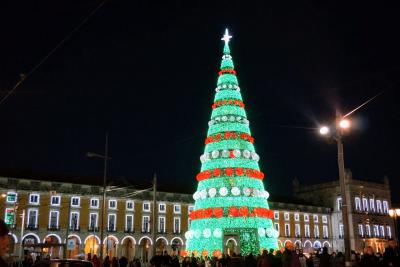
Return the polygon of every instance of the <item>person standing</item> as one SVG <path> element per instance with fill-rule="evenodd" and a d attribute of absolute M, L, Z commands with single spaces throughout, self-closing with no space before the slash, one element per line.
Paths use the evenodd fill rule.
<path fill-rule="evenodd" d="M 9 246 L 9 230 L 7 226 L 3 220 L 1 218 L 0 221 L 0 267 L 8 267 L 8 265 L 6 261 L 5 262 L 5 258 L 8 254 Z"/>
<path fill-rule="evenodd" d="M 390 239 L 388 242 L 388 246 L 389 245 L 385 250 L 383 257 L 383 266 L 386 267 L 399 267 L 400 265 L 400 252 L 396 242 L 394 239 Z"/>

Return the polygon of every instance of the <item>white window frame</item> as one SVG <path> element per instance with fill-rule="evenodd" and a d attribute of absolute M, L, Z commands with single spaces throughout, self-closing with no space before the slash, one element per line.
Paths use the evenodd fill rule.
<path fill-rule="evenodd" d="M 117 210 L 118 204 L 117 200 L 115 199 L 109 199 L 108 202 L 108 209 L 113 210 Z M 115 203 L 114 207 L 111 207 L 111 203 Z"/>
<path fill-rule="evenodd" d="M 300 224 L 295 224 L 295 237 L 301 237 L 301 231 Z"/>
<path fill-rule="evenodd" d="M 305 222 L 309 222 L 309 214 L 304 214 L 304 220 Z"/>
<path fill-rule="evenodd" d="M 374 198 L 370 198 L 369 200 L 369 204 L 371 212 L 375 212 L 375 199 Z"/>
<path fill-rule="evenodd" d="M 290 216 L 289 212 L 285 212 L 284 215 L 284 219 L 285 221 L 289 221 L 290 220 Z"/>
<path fill-rule="evenodd" d="M 174 217 L 174 222 L 173 220 L 174 226 L 173 225 L 174 229 L 174 233 L 177 234 L 175 233 L 180 233 L 181 231 L 181 218 L 179 217 Z M 177 230 L 176 228 L 176 223 L 177 219 L 179 221 L 178 228 Z"/>
<path fill-rule="evenodd" d="M 158 212 L 161 213 L 166 213 L 166 204 L 164 203 L 159 203 L 158 206 Z M 165 207 L 164 208 L 162 211 L 161 207 Z"/>
<path fill-rule="evenodd" d="M 362 198 L 363 212 L 369 212 L 369 202 L 367 198 L 365 197 Z"/>
<path fill-rule="evenodd" d="M 319 239 L 320 238 L 320 234 L 319 227 L 318 225 L 314 225 L 314 238 Z"/>
<path fill-rule="evenodd" d="M 285 237 L 290 237 L 290 224 L 286 223 L 285 224 Z"/>
<path fill-rule="evenodd" d="M 386 228 L 386 233 L 387 237 L 392 238 L 392 235 L 391 226 L 387 225 Z"/>
<path fill-rule="evenodd" d="M 362 211 L 361 201 L 360 197 L 356 197 L 354 198 L 355 204 L 355 210 L 358 211 Z"/>
<path fill-rule="evenodd" d="M 310 225 L 306 224 L 304 226 L 304 235 L 306 238 L 310 238 L 311 237 L 310 234 Z"/>
<path fill-rule="evenodd" d="M 90 201 L 90 208 L 93 209 L 98 209 L 100 206 L 99 202 L 100 204 L 100 202 L 99 198 L 91 198 Z M 93 204 L 92 201 L 96 201 L 97 203 L 97 205 L 91 205 Z"/>
<path fill-rule="evenodd" d="M 148 215 L 143 215 L 142 218 L 142 232 L 149 232 L 151 231 L 150 216 Z M 147 227 L 148 225 L 147 229 L 145 229 L 144 225 L 145 227 L 144 221 L 145 223 L 145 218 L 147 218 Z"/>
<path fill-rule="evenodd" d="M 382 205 L 382 201 L 378 199 L 377 201 L 376 199 L 376 205 L 378 214 L 379 213 L 383 213 Z"/>
<path fill-rule="evenodd" d="M 339 226 L 339 238 L 344 238 L 344 226 L 345 225 L 341 224 Z"/>
<path fill-rule="evenodd" d="M 299 213 L 295 213 L 294 215 L 294 219 L 297 223 L 300 219 L 300 217 Z"/>
<path fill-rule="evenodd" d="M 117 214 L 115 213 L 109 213 L 107 217 L 107 229 L 112 231 L 116 231 L 117 225 Z M 113 215 L 115 219 L 114 220 L 114 225 L 113 229 L 110 229 L 110 219 Z"/>
<path fill-rule="evenodd" d="M 126 210 L 129 211 L 134 211 L 134 201 L 130 200 L 127 200 L 126 203 Z M 131 208 L 127 207 L 129 206 L 130 203 L 132 206 Z"/>
<path fill-rule="evenodd" d="M 50 210 L 49 213 L 48 227 L 50 228 L 52 227 L 51 222 L 51 213 L 53 213 L 53 212 L 57 214 L 56 219 L 56 223 L 55 227 L 58 228 L 59 226 L 59 216 L 60 212 L 57 210 Z"/>
<path fill-rule="evenodd" d="M 15 217 L 16 213 L 14 209 L 15 208 L 5 208 L 4 218 L 4 222 L 7 224 L 11 224 L 11 221 L 9 220 L 8 219 L 8 214 L 10 213 L 12 214 L 12 225 L 16 225 Z"/>
<path fill-rule="evenodd" d="M 16 203 L 18 199 L 18 195 L 17 192 L 13 191 L 9 191 L 8 193 L 7 191 L 6 199 L 6 203 Z M 10 195 L 14 195 L 15 196 L 14 201 L 9 201 L 9 197 Z"/>
<path fill-rule="evenodd" d="M 383 225 L 379 225 L 379 229 L 380 235 L 383 239 L 385 236 L 385 227 Z"/>
<path fill-rule="evenodd" d="M 80 212 L 78 211 L 72 211 L 70 212 L 70 216 L 69 227 L 71 228 L 73 227 L 72 222 L 73 217 L 72 214 L 77 214 L 77 222 L 76 226 L 78 230 L 80 227 Z M 75 230 L 75 229 L 76 228 L 72 229 Z M 72 204 L 72 201 L 71 202 Z"/>
<path fill-rule="evenodd" d="M 40 194 L 36 193 L 33 193 L 29 194 L 29 204 L 32 205 L 39 205 L 40 201 Z M 31 198 L 33 197 L 37 197 L 37 201 L 35 202 L 33 202 Z"/>
<path fill-rule="evenodd" d="M 164 216 L 158 216 L 158 232 L 161 233 L 165 233 L 166 231 L 166 217 Z M 162 222 L 163 220 L 163 227 L 161 227 L 162 225 L 161 221 Z"/>
<path fill-rule="evenodd" d="M 327 225 L 323 225 L 323 237 L 324 239 L 328 239 L 329 237 L 329 230 Z"/>
<path fill-rule="evenodd" d="M 174 214 L 181 214 L 181 204 L 174 204 L 173 211 Z M 177 210 L 178 207 L 178 212 Z"/>
<path fill-rule="evenodd" d="M 95 220 L 94 225 L 93 227 L 96 228 L 98 227 L 98 222 L 99 216 L 98 212 L 90 212 L 89 215 L 89 228 L 92 227 L 91 218 L 91 217 L 93 214 L 96 215 L 96 219 Z"/>
<path fill-rule="evenodd" d="M 76 207 L 74 208 L 79 207 L 80 207 L 81 199 L 79 196 L 72 196 L 70 202 L 71 207 Z M 78 201 L 78 204 L 73 204 L 74 200 L 75 199 L 79 200 Z"/>
<path fill-rule="evenodd" d="M 336 201 L 337 206 L 337 210 L 340 211 L 342 210 L 342 205 L 343 201 L 342 203 L 342 197 L 338 197 Z"/>
<path fill-rule="evenodd" d="M 365 225 L 365 232 L 367 237 L 372 237 L 371 230 L 371 228 L 369 224 Z"/>
<path fill-rule="evenodd" d="M 61 204 L 61 196 L 57 195 L 58 196 L 51 196 L 50 199 L 50 205 L 53 206 L 60 206 Z M 57 204 L 53 204 L 53 199 L 58 199 L 58 203 Z"/>
<path fill-rule="evenodd" d="M 279 213 L 280 212 L 276 211 L 274 213 L 274 218 L 275 220 L 279 220 Z"/>
<path fill-rule="evenodd" d="M 194 205 L 189 205 L 188 208 L 188 216 L 194 209 Z"/>
<path fill-rule="evenodd" d="M 143 212 L 151 212 L 151 203 L 149 202 L 143 202 L 142 209 Z M 145 206 L 148 205 L 148 209 L 145 209 Z"/>
<path fill-rule="evenodd" d="M 374 237 L 379 237 L 380 236 L 379 227 L 378 225 L 373 225 L 373 233 Z"/>
<path fill-rule="evenodd" d="M 328 217 L 325 215 L 322 216 L 322 221 L 324 224 L 328 223 Z"/>
<path fill-rule="evenodd" d="M 314 214 L 313 217 L 313 219 L 314 223 L 318 223 L 319 221 L 318 215 Z"/>
<path fill-rule="evenodd" d="M 364 226 L 362 224 L 358 224 L 358 233 L 360 237 L 364 237 Z"/>
<path fill-rule="evenodd" d="M 384 200 L 383 202 L 382 200 L 383 208 L 383 212 L 384 214 L 388 214 L 389 212 L 389 206 L 388 201 Z"/>
<path fill-rule="evenodd" d="M 132 214 L 126 214 L 125 217 L 125 230 L 128 231 L 133 231 L 134 229 L 134 215 Z M 128 223 L 128 217 L 131 217 L 132 218 L 132 222 L 130 230 L 128 227 L 127 221 Z"/>
<path fill-rule="evenodd" d="M 280 232 L 280 224 L 278 223 L 274 223 L 274 229 L 278 231 L 279 234 Z"/>
<path fill-rule="evenodd" d="M 32 226 L 37 227 L 38 225 L 38 220 L 39 210 L 36 208 L 30 208 L 29 210 L 28 208 L 27 218 L 26 225 L 29 226 L 30 226 L 29 221 L 30 223 L 30 215 L 31 211 L 34 211 L 36 213 L 35 220 L 35 224 Z"/>

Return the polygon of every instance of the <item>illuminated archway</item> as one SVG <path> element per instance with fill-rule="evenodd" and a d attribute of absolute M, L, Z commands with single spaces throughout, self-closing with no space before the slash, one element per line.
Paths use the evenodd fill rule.
<path fill-rule="evenodd" d="M 100 241 L 99 237 L 95 235 L 88 235 L 84 241 L 84 252 L 86 256 L 88 253 L 99 255 Z"/>
<path fill-rule="evenodd" d="M 121 246 L 122 256 L 125 256 L 130 262 L 135 256 L 135 250 L 136 240 L 131 236 L 125 236 L 121 241 Z"/>
<path fill-rule="evenodd" d="M 153 245 L 153 242 L 151 238 L 147 236 L 144 236 L 140 238 L 138 242 L 139 246 L 139 255 L 138 255 L 142 260 L 145 263 L 147 263 L 150 259 L 152 255 L 150 254 L 151 250 L 151 246 Z"/>

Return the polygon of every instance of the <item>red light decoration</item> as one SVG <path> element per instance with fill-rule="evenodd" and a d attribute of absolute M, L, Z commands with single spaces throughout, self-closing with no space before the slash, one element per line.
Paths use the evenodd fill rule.
<path fill-rule="evenodd" d="M 269 209 L 257 207 L 251 208 L 244 206 L 240 207 L 232 206 L 227 209 L 226 216 L 233 217 L 257 217 L 268 218 L 273 219 L 273 211 Z M 189 215 L 190 219 L 193 220 L 211 218 L 222 218 L 224 215 L 224 208 L 220 207 L 215 208 L 209 208 L 196 210 L 192 211 Z M 252 209 L 252 212 L 249 210 Z"/>
<path fill-rule="evenodd" d="M 254 169 L 244 168 L 221 168 L 223 169 L 217 168 L 219 169 L 208 170 L 201 172 L 197 174 L 196 179 L 199 181 L 206 180 L 212 178 L 216 178 L 224 175 L 229 177 L 233 175 L 241 176 L 245 176 L 251 178 L 263 180 L 265 176 L 263 172 Z"/>
<path fill-rule="evenodd" d="M 218 142 L 222 140 L 226 140 L 239 139 L 239 138 L 247 141 L 251 143 L 254 143 L 254 138 L 249 135 L 250 134 L 244 133 L 234 132 L 226 131 L 228 132 L 220 133 L 208 136 L 205 140 L 205 144 L 208 144 L 214 142 Z"/>
<path fill-rule="evenodd" d="M 219 77 L 220 76 L 224 74 L 231 74 L 236 75 L 236 71 L 232 69 L 224 69 L 218 72 Z"/>
<path fill-rule="evenodd" d="M 231 105 L 238 106 L 244 108 L 245 106 L 243 102 L 239 100 L 231 99 L 227 99 L 229 100 L 221 100 L 214 102 L 213 106 L 212 104 L 212 109 L 214 109 L 221 106 L 227 105 Z"/>

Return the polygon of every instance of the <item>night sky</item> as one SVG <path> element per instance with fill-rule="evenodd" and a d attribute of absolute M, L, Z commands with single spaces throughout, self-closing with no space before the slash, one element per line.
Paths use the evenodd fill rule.
<path fill-rule="evenodd" d="M 149 185 L 155 171 L 161 186 L 192 193 L 197 185 L 195 178 L 200 169 L 199 157 L 203 151 L 223 46 L 221 39 L 226 26 L 232 34 L 231 50 L 257 151 L 261 157 L 260 164 L 267 177 L 264 182 L 272 195 L 290 195 L 292 178 L 297 177 L 303 185 L 337 179 L 336 145 L 322 138 L 313 128 L 334 119 L 336 109 L 346 113 L 376 94 L 383 93 L 349 118 L 354 119 L 352 131 L 344 137 L 345 165 L 352 170 L 354 178 L 381 182 L 385 174 L 390 178 L 395 201 L 399 201 L 400 173 L 398 158 L 400 127 L 399 93 L 400 51 L 398 8 L 377 3 L 346 5 L 313 4 L 309 1 L 297 5 L 269 3 L 244 4 L 249 1 L 217 1 L 212 5 L 191 1 L 125 1 L 109 0 L 44 62 L 0 107 L 0 175 L 20 174 L 26 177 L 74 177 L 83 182 L 102 176 L 103 162 L 85 157 L 87 150 L 103 154 L 105 131 L 109 132 L 110 167 L 109 176 L 111 180 L 123 180 L 135 184 Z M 21 73 L 28 73 L 102 2 L 93 0 L 75 1 L 16 1 L 1 10 L 2 25 L 0 48 L 0 97 L 4 96 L 17 82 Z"/>

